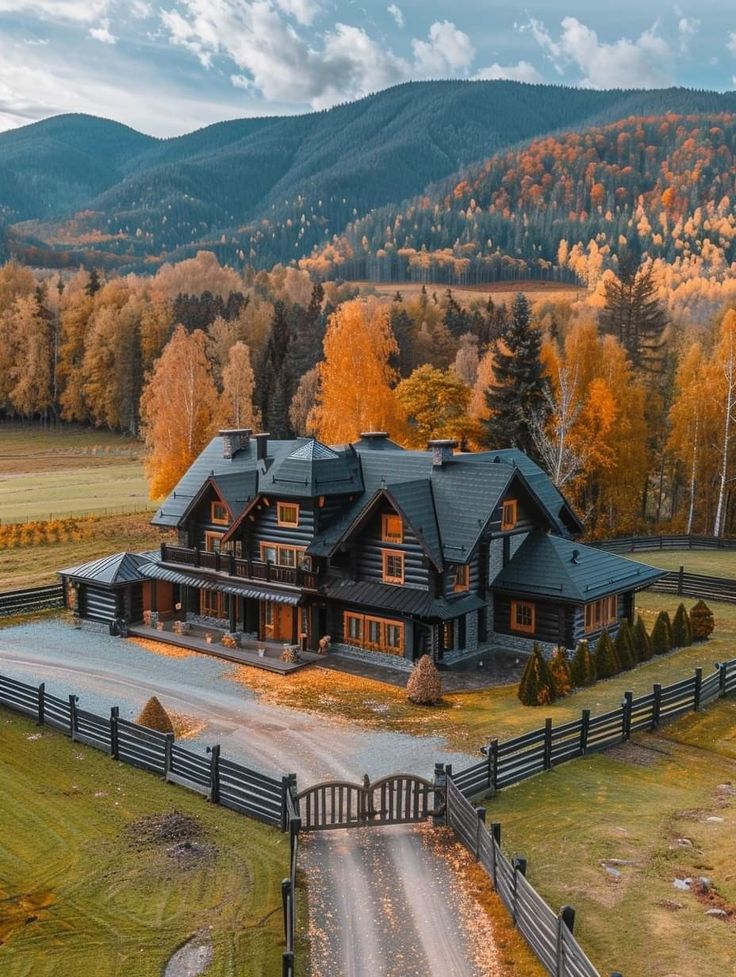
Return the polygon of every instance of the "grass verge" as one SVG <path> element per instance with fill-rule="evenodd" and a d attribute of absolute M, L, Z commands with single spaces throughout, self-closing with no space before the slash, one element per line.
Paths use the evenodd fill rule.
<path fill-rule="evenodd" d="M 679 550 L 675 551 L 659 551 L 624 555 L 629 559 L 671 571 L 678 571 L 681 565 L 689 573 L 736 579 L 736 550 L 713 551 L 707 550 Z"/>
<path fill-rule="evenodd" d="M 288 838 L 277 831 L 221 808 L 208 805 L 202 798 L 160 781 L 155 776 L 111 761 L 108 757 L 0 709 L 0 822 L 3 826 L 3 842 L 0 846 L 0 971 L 4 977 L 109 977 L 133 974 L 137 977 L 159 977 L 171 953 L 196 933 L 208 934 L 214 953 L 208 977 L 248 974 L 252 977 L 273 977 L 280 972 L 282 933 L 280 883 L 288 866 Z M 193 848 L 185 849 L 150 832 L 150 818 L 175 811 L 194 821 Z"/>

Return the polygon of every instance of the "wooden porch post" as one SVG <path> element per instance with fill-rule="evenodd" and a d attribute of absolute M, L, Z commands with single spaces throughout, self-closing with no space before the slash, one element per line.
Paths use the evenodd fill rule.
<path fill-rule="evenodd" d="M 228 595 L 229 609 L 229 627 L 231 634 L 237 630 L 237 606 L 238 598 L 235 594 Z"/>
<path fill-rule="evenodd" d="M 158 611 L 157 602 L 157 581 L 154 577 L 151 582 L 151 611 Z"/>

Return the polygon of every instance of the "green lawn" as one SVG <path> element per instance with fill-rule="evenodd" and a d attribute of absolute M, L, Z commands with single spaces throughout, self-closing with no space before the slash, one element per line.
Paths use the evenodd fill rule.
<path fill-rule="evenodd" d="M 705 915 L 710 907 L 736 913 L 736 831 L 736 703 L 731 699 L 717 703 L 705 713 L 689 716 L 657 734 L 641 734 L 625 747 L 572 762 L 503 792 L 487 803 L 487 819 L 502 823 L 502 844 L 509 854 L 523 853 L 529 860 L 528 877 L 554 908 L 569 903 L 577 909 L 576 935 L 603 975 L 617 969 L 632 977 L 697 974 L 701 977 L 723 977 L 736 972 L 736 945 L 732 920 Z M 675 878 L 709 878 L 714 886 L 710 897 L 675 888 Z"/>
<path fill-rule="evenodd" d="M 0 974 L 9 977 L 159 977 L 170 955 L 195 932 L 209 931 L 215 954 L 207 977 L 274 977 L 281 972 L 282 929 L 280 881 L 288 872 L 288 838 L 278 831 L 224 809 L 208 805 L 203 798 L 163 782 L 154 775 L 114 762 L 104 755 L 0 709 Z M 172 856 L 173 841 L 143 836 L 140 827 L 132 828 L 140 819 L 175 811 L 195 818 L 202 832 L 192 834 L 195 855 Z"/>
<path fill-rule="evenodd" d="M 686 572 L 704 575 L 724 577 L 732 579 L 736 578 L 736 550 L 717 551 L 703 550 L 656 551 L 648 553 L 624 554 L 627 558 L 667 570 L 679 570 L 680 566 L 684 566 Z"/>

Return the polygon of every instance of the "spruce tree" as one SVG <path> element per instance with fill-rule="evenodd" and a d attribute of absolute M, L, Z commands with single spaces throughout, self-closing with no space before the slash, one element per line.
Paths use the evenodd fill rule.
<path fill-rule="evenodd" d="M 574 687 L 588 687 L 594 685 L 597 679 L 597 673 L 594 658 L 587 640 L 581 640 L 578 644 L 571 665 L 571 680 Z"/>
<path fill-rule="evenodd" d="M 597 677 L 600 679 L 604 679 L 612 677 L 618 673 L 619 669 L 614 647 L 610 635 L 606 629 L 601 634 L 597 641 L 594 654 Z"/>
<path fill-rule="evenodd" d="M 640 614 L 638 616 L 633 631 L 634 645 L 637 661 L 641 663 L 650 660 L 652 655 L 651 641 L 644 622 Z"/>
<path fill-rule="evenodd" d="M 701 598 L 692 608 L 690 612 L 690 619 L 692 631 L 692 636 L 694 641 L 702 641 L 707 639 L 714 629 L 714 617 L 713 613 L 705 602 Z"/>
<path fill-rule="evenodd" d="M 628 671 L 635 667 L 636 661 L 630 632 L 632 632 L 627 621 L 622 621 L 619 627 L 614 643 L 614 648 L 617 661 L 622 671 Z"/>
<path fill-rule="evenodd" d="M 261 360 L 256 388 L 256 394 L 264 428 L 276 439 L 285 439 L 291 435 L 291 426 L 288 413 L 295 386 L 289 353 L 291 338 L 291 332 L 286 305 L 281 300 L 275 303 L 271 329 Z"/>
<path fill-rule="evenodd" d="M 651 635 L 651 645 L 653 655 L 662 655 L 667 653 L 671 650 L 672 646 L 670 635 L 671 629 L 671 625 L 669 621 L 669 616 L 666 611 L 661 611 L 656 620 Z"/>
<path fill-rule="evenodd" d="M 530 304 L 524 293 L 518 293 L 514 299 L 509 322 L 499 342 L 495 343 L 493 369 L 495 381 L 485 394 L 491 414 L 488 424 L 490 444 L 497 447 L 515 446 L 536 459 L 538 454 L 531 431 L 534 421 L 538 422 L 547 408 L 545 395 L 546 383 L 541 356 L 542 333 L 532 325 Z"/>
<path fill-rule="evenodd" d="M 313 287 L 309 303 L 306 308 L 300 305 L 293 305 L 290 315 L 294 322 L 294 327 L 291 331 L 289 351 L 289 372 L 292 377 L 300 377 L 313 368 L 322 357 L 324 335 L 326 327 L 326 319 L 323 313 L 324 289 L 321 283 L 317 282 Z"/>
<path fill-rule="evenodd" d="M 559 696 L 565 696 L 571 693 L 572 687 L 570 663 L 567 654 L 567 650 L 562 646 L 558 646 L 553 654 L 550 664 L 550 669 L 554 682 L 556 693 Z"/>
<path fill-rule="evenodd" d="M 599 320 L 601 331 L 615 336 L 624 347 L 635 367 L 653 373 L 661 373 L 664 358 L 664 346 L 663 333 L 668 321 L 666 313 L 657 296 L 657 285 L 653 278 L 653 269 L 651 265 L 647 268 L 640 266 L 637 250 L 629 245 L 623 249 L 619 256 L 619 275 L 606 280 L 604 295 L 605 305 Z"/>
<path fill-rule="evenodd" d="M 683 603 L 680 603 L 675 614 L 672 624 L 672 634 L 673 646 L 676 648 L 683 648 L 692 645 L 692 632 L 689 617 L 686 609 Z"/>
<path fill-rule="evenodd" d="M 535 643 L 521 678 L 518 690 L 518 696 L 523 705 L 536 706 L 550 703 L 555 699 L 556 692 L 554 681 L 550 668 L 541 651 L 539 645 Z"/>
<path fill-rule="evenodd" d="M 89 297 L 93 297 L 98 292 L 101 287 L 101 282 L 99 273 L 95 267 L 90 269 L 88 281 L 85 287 L 85 292 Z"/>

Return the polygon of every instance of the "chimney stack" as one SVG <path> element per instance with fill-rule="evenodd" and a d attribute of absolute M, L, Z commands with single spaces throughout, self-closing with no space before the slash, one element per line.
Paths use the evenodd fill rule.
<path fill-rule="evenodd" d="M 254 435 L 254 439 L 256 442 L 256 457 L 259 462 L 266 459 L 268 451 L 268 440 L 271 434 L 262 432 Z"/>
<path fill-rule="evenodd" d="M 252 429 L 248 428 L 242 429 L 228 429 L 222 430 L 218 433 L 223 440 L 223 458 L 228 459 L 232 459 L 237 452 L 248 448 Z"/>
<path fill-rule="evenodd" d="M 432 463 L 434 468 L 442 468 L 446 463 L 452 459 L 453 453 L 458 445 L 457 440 L 451 439 L 437 439 L 428 441 L 428 447 L 432 452 Z"/>

